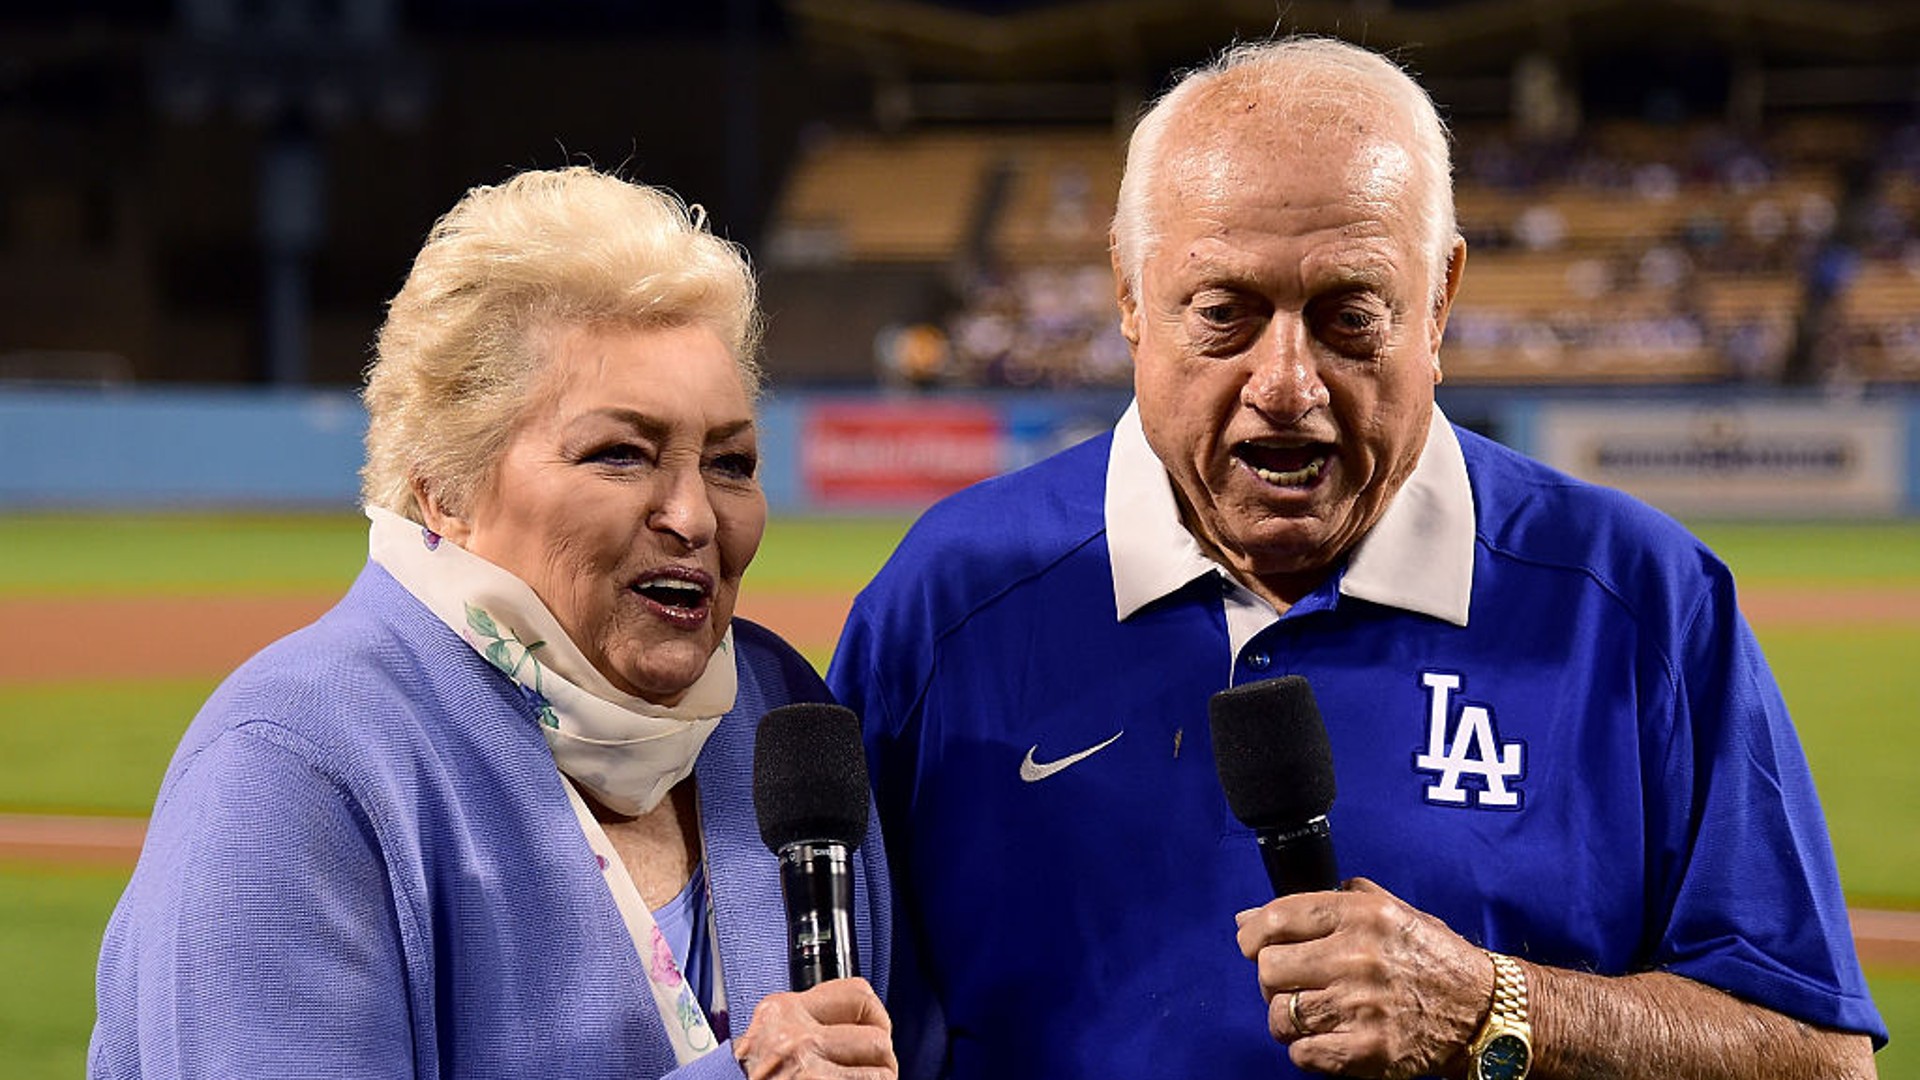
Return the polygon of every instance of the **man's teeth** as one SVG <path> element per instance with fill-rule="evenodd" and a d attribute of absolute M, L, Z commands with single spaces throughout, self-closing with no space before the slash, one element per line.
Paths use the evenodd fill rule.
<path fill-rule="evenodd" d="M 1300 468 L 1286 471 L 1276 471 L 1255 465 L 1251 466 L 1256 475 L 1268 483 L 1281 486 L 1298 486 L 1310 483 L 1319 476 L 1323 468 L 1325 459 L 1316 457 Z"/>

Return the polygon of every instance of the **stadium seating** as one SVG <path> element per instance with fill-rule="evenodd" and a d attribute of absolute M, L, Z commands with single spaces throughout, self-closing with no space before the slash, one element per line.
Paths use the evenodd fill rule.
<path fill-rule="evenodd" d="M 1449 380 L 1470 383 L 1681 383 L 1778 380 L 1787 374 L 1797 346 L 1816 334 L 1821 377 L 1920 379 L 1920 244 L 1913 237 L 1920 187 L 1909 174 L 1888 170 L 1868 198 L 1847 183 L 1846 164 L 1874 148 L 1875 132 L 1855 117 L 1787 120 L 1760 136 L 1741 136 L 1715 124 L 1601 123 L 1558 145 L 1524 145 L 1496 126 L 1457 131 L 1457 202 L 1472 254 L 1446 349 Z M 852 266 L 909 261 L 950 265 L 966 282 L 943 328 L 954 349 L 943 380 L 963 385 L 1123 384 L 1128 372 L 1115 356 L 1110 292 L 1093 282 L 1106 266 L 1106 235 L 1124 155 L 1124 140 L 1104 129 L 1010 130 L 985 128 L 826 138 L 801 157 L 776 216 L 774 250 Z M 1856 243 L 1855 220 L 1878 222 L 1871 244 Z"/>

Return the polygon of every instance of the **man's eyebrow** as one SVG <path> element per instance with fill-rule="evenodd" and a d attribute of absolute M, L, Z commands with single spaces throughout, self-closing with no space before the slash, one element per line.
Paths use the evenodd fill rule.
<path fill-rule="evenodd" d="M 1389 254 L 1373 250 L 1350 250 L 1345 252 L 1331 254 L 1312 269 L 1334 280 L 1363 284 L 1382 289 L 1389 287 L 1398 275 L 1396 264 Z"/>
<path fill-rule="evenodd" d="M 1335 279 L 1335 287 L 1349 292 L 1360 290 L 1388 297 L 1393 292 L 1391 276 L 1361 272 L 1341 275 Z"/>
<path fill-rule="evenodd" d="M 1316 258 L 1311 258 L 1300 268 L 1306 285 L 1314 292 L 1358 286 L 1382 293 L 1391 292 L 1401 275 L 1391 257 L 1377 252 L 1351 253 Z M 1274 277 L 1272 270 L 1253 261 L 1207 253 L 1188 260 L 1179 270 L 1191 289 L 1213 287 L 1262 287 Z"/>

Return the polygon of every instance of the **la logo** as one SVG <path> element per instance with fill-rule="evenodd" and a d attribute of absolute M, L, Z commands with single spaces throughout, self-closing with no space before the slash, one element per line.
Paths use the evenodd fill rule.
<path fill-rule="evenodd" d="M 1429 696 L 1428 738 L 1426 752 L 1416 755 L 1415 768 L 1438 775 L 1425 791 L 1426 800 L 1436 803 L 1512 809 L 1519 807 L 1522 794 L 1506 785 L 1524 775 L 1522 742 L 1497 743 L 1493 728 L 1493 717 L 1486 705 L 1462 704 L 1455 723 L 1450 698 L 1462 685 L 1461 675 L 1423 671 L 1421 681 Z M 1466 774 L 1480 777 L 1483 787 L 1463 788 L 1460 782 Z"/>

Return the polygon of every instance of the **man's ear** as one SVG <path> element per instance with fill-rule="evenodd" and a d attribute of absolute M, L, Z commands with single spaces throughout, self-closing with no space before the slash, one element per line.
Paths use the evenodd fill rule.
<path fill-rule="evenodd" d="M 1109 249 L 1113 275 L 1116 287 L 1116 298 L 1120 316 L 1120 328 L 1122 335 L 1132 348 L 1137 348 L 1140 342 L 1138 299 L 1134 294 L 1133 282 L 1120 265 L 1117 251 L 1110 239 Z"/>
<path fill-rule="evenodd" d="M 1432 342 L 1433 347 L 1432 364 L 1435 384 L 1442 380 L 1440 349 L 1452 306 L 1462 282 L 1467 253 L 1465 238 L 1456 235 L 1445 269 L 1445 279 L 1442 289 L 1436 294 L 1433 313 Z"/>
<path fill-rule="evenodd" d="M 410 479 L 410 485 L 422 516 L 422 524 L 436 534 L 463 546 L 472 530 L 465 518 L 453 512 L 438 495 L 431 484 L 423 478 L 416 476 Z"/>

